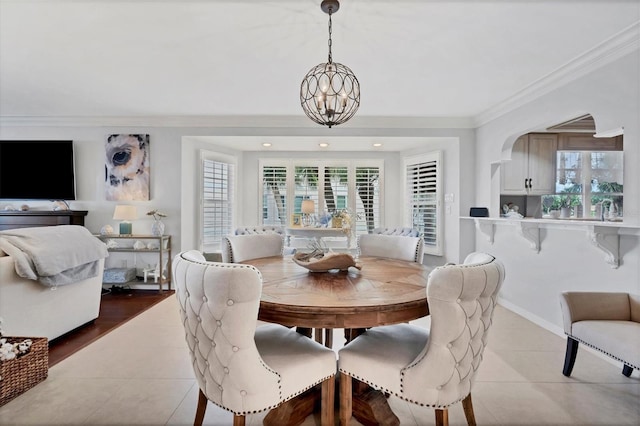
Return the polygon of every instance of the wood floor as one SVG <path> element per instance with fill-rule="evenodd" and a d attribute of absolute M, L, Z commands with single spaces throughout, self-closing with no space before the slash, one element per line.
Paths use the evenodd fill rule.
<path fill-rule="evenodd" d="M 99 317 L 95 321 L 57 338 L 51 341 L 49 345 L 49 368 L 95 340 L 168 297 L 173 297 L 174 291 L 165 291 L 161 293 L 155 290 L 128 290 L 128 292 L 117 293 L 113 292 L 102 295 Z"/>

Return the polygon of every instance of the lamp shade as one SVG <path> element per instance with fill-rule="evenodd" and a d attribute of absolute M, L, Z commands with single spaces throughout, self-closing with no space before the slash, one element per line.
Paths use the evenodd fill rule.
<path fill-rule="evenodd" d="M 137 218 L 137 209 L 135 206 L 125 205 L 116 205 L 114 212 L 113 219 L 116 220 L 128 221 L 133 220 Z"/>
<path fill-rule="evenodd" d="M 303 200 L 301 206 L 301 210 L 303 214 L 311 214 L 315 213 L 315 208 L 314 201 L 309 199 L 305 200 Z"/>
<path fill-rule="evenodd" d="M 132 225 L 129 221 L 137 218 L 137 210 L 135 206 L 123 205 L 116 205 L 113 218 L 115 220 L 119 220 L 124 221 L 120 223 L 119 230 L 121 235 L 132 235 Z"/>

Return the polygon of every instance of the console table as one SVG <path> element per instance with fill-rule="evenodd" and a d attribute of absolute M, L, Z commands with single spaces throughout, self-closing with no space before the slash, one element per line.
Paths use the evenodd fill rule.
<path fill-rule="evenodd" d="M 345 234 L 342 228 L 327 228 L 305 227 L 286 227 L 286 242 L 287 246 L 290 246 L 290 240 L 291 236 L 294 236 L 314 239 L 320 245 L 323 237 L 343 237 L 347 239 L 347 248 L 351 248 L 351 234 Z"/>
<path fill-rule="evenodd" d="M 40 210 L 29 210 L 27 211 L 0 211 L 0 230 L 14 229 L 17 228 L 46 226 L 67 225 L 77 225 L 84 226 L 85 217 L 89 211 L 73 210 L 62 210 L 58 211 Z"/>
<path fill-rule="evenodd" d="M 150 235 L 130 235 L 111 234 L 107 235 L 94 235 L 105 243 L 109 240 L 133 240 L 146 242 L 151 240 L 157 242 L 157 248 L 142 248 L 138 249 L 133 247 L 133 242 L 129 241 L 129 243 L 108 247 L 108 252 L 145 253 L 158 253 L 158 262 L 157 271 L 154 267 L 160 294 L 163 292 L 163 284 L 167 283 L 167 289 L 171 290 L 171 235 L 165 235 L 160 236 Z"/>

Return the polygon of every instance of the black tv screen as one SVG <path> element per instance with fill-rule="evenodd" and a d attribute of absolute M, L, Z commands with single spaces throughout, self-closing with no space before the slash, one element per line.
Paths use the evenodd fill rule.
<path fill-rule="evenodd" d="M 0 141 L 0 199 L 23 200 L 75 200 L 75 181 L 73 141 L 24 141 L 20 140 L 8 141 Z"/>

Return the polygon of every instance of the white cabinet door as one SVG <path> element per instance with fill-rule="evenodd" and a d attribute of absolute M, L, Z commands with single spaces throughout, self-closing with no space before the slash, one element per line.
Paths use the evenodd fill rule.
<path fill-rule="evenodd" d="M 512 151 L 511 160 L 503 162 L 501 168 L 501 193 L 509 195 L 518 195 L 527 194 L 527 190 L 525 186 L 525 179 L 528 179 L 528 139 L 529 135 L 523 135 L 515 141 Z"/>
<path fill-rule="evenodd" d="M 557 145 L 558 141 L 557 134 L 529 134 L 528 159 L 528 186 L 530 195 L 538 195 L 553 194 L 555 191 L 556 158 Z"/>

